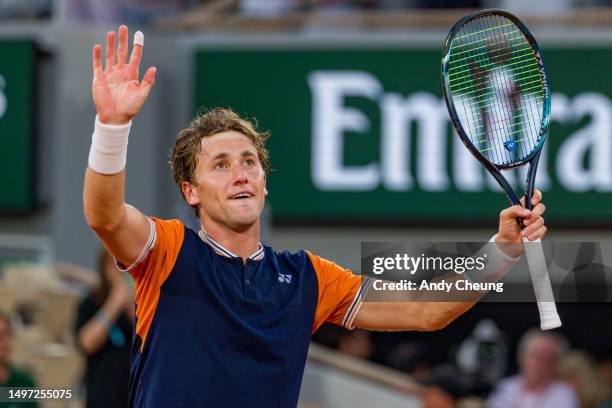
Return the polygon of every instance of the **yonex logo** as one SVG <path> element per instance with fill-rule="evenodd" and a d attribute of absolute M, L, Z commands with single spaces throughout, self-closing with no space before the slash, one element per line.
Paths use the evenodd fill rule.
<path fill-rule="evenodd" d="M 291 280 L 292 276 L 288 274 L 279 274 L 278 277 L 278 281 L 282 283 L 291 283 Z"/>

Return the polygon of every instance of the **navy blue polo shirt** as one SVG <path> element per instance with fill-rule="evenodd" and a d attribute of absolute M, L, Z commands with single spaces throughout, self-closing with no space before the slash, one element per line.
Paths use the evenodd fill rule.
<path fill-rule="evenodd" d="M 246 263 L 206 235 L 187 228 L 179 220 L 162 220 L 151 218 L 151 236 L 139 259 L 127 269 L 136 281 L 136 321 L 130 368 L 130 407 L 296 407 L 311 335 L 325 321 L 351 328 L 361 302 L 361 278 L 349 271 L 306 251 L 278 253 L 262 244 Z"/>

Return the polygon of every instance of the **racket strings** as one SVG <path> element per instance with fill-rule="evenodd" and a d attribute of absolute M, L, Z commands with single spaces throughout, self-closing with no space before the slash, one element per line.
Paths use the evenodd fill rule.
<path fill-rule="evenodd" d="M 489 161 L 501 165 L 507 165 L 524 160 L 539 146 L 540 128 L 544 111 L 544 87 L 540 70 L 540 64 L 531 45 L 521 30 L 509 19 L 496 15 L 484 15 L 469 21 L 463 25 L 453 40 L 449 54 L 448 86 L 453 101 L 458 108 L 459 119 L 471 142 Z"/>

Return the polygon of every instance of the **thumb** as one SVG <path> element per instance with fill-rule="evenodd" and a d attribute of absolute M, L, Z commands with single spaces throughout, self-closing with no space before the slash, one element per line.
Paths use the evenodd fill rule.
<path fill-rule="evenodd" d="M 500 223 L 508 223 L 512 222 L 512 223 L 516 222 L 516 218 L 523 218 L 529 216 L 531 213 L 531 211 L 519 205 L 515 205 L 505 209 L 500 212 Z"/>

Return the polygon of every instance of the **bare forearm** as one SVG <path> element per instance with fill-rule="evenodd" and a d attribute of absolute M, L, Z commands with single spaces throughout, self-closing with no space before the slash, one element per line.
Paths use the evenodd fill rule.
<path fill-rule="evenodd" d="M 102 313 L 103 319 L 100 319 L 97 315 L 91 319 L 79 330 L 78 337 L 78 341 L 81 348 L 87 355 L 95 354 L 105 343 L 108 337 L 109 325 L 115 322 L 121 310 L 119 305 L 112 305 L 107 302 L 98 313 Z"/>
<path fill-rule="evenodd" d="M 433 331 L 442 329 L 473 307 L 476 303 L 476 301 L 471 302 L 465 301 L 467 302 L 423 302 L 424 316 L 424 326 L 420 330 Z"/>
<path fill-rule="evenodd" d="M 124 190 L 125 186 L 125 171 L 110 175 L 101 174 L 97 173 L 88 167 L 86 171 L 84 185 L 84 209 L 86 218 L 89 225 L 96 230 L 113 230 L 120 224 L 125 216 Z"/>
<path fill-rule="evenodd" d="M 461 280 L 466 280 L 465 276 L 454 274 L 443 279 L 453 288 L 447 296 L 451 299 L 462 299 L 462 301 L 419 301 L 422 305 L 424 325 L 424 330 L 439 330 L 445 327 L 468 310 L 478 302 L 484 293 L 473 291 L 461 291 L 457 290 L 456 283 Z"/>
<path fill-rule="evenodd" d="M 355 326 L 378 330 L 437 330 L 444 327 L 471 308 L 485 293 L 509 271 L 519 258 L 512 258 L 494 243 L 495 235 L 489 243 L 477 253 L 476 257 L 486 257 L 488 261 L 484 270 L 471 270 L 461 274 L 457 273 L 450 273 L 432 280 L 432 284 L 443 281 L 446 288 L 445 292 L 431 291 L 428 286 L 421 290 L 386 290 L 382 284 L 382 280 L 372 282 L 366 297 L 368 301 L 363 303 L 355 320 Z"/>
<path fill-rule="evenodd" d="M 426 292 L 412 291 L 396 291 L 389 293 L 385 293 L 384 298 L 389 301 L 371 301 L 363 303 L 355 321 L 355 326 L 373 330 L 396 331 L 414 330 L 423 331 L 430 331 L 442 329 L 468 310 L 479 300 L 483 293 L 472 291 L 459 291 L 453 290 L 446 296 L 462 299 L 462 301 L 431 301 L 432 295 Z M 454 274 L 445 277 L 445 281 L 454 288 L 456 281 L 465 278 L 459 275 Z"/>

